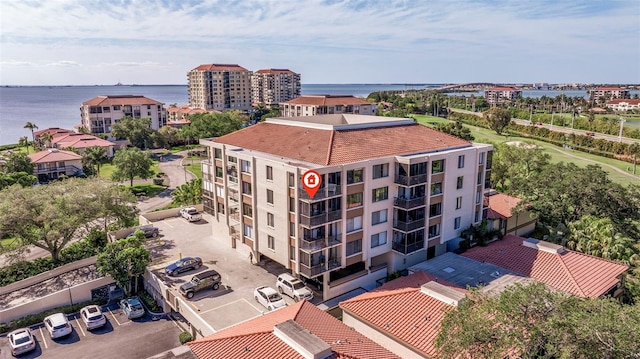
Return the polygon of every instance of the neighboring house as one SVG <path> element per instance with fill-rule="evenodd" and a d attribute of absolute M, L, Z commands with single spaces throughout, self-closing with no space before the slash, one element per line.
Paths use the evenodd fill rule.
<path fill-rule="evenodd" d="M 402 358 L 426 358 L 433 357 L 436 353 L 434 342 L 440 330 L 442 320 L 447 312 L 455 307 L 465 298 L 466 290 L 445 281 L 422 271 L 390 281 L 374 291 L 366 293 L 340 303 L 344 324 L 351 327 Z"/>
<path fill-rule="evenodd" d="M 381 359 L 399 357 L 375 342 L 344 324 L 307 301 L 302 301 L 295 304 L 282 308 L 245 322 L 222 330 L 204 338 L 187 343 L 192 352 L 200 359 L 229 358 L 257 359 L 272 358 L 302 359 L 307 358 L 356 359 L 360 358 Z"/>
<path fill-rule="evenodd" d="M 492 87 L 484 90 L 484 95 L 485 99 L 488 103 L 492 105 L 515 101 L 518 97 L 522 95 L 522 91 L 516 88 L 512 87 Z"/>
<path fill-rule="evenodd" d="M 531 238 L 527 239 L 511 235 L 507 235 L 501 240 L 492 243 L 485 247 L 478 246 L 468 250 L 460 255 L 482 262 L 490 263 L 531 278 L 543 283 L 552 288 L 580 297 L 592 298 L 610 295 L 616 297 L 621 294 L 621 275 L 628 270 L 628 266 L 615 262 L 565 249 L 562 246 Z"/>
<path fill-rule="evenodd" d="M 347 114 L 376 115 L 378 105 L 350 95 L 305 95 L 286 102 L 280 103 L 280 111 L 283 117 L 290 117 L 309 116 L 331 114 Z"/>
<path fill-rule="evenodd" d="M 204 210 L 214 216 L 217 222 L 227 226 L 231 236 L 229 245 L 246 254 L 252 251 L 257 261 L 264 255 L 291 270 L 293 274 L 319 286 L 325 300 L 370 284 L 392 272 L 445 253 L 449 241 L 459 237 L 462 230 L 482 221 L 482 195 L 490 177 L 492 146 L 472 143 L 415 123 L 412 119 L 356 115 L 324 115 L 293 118 L 274 118 L 218 138 L 199 140 L 208 149 L 209 159 L 203 162 L 203 192 Z M 320 174 L 322 182 L 317 193 L 311 198 L 302 187 L 301 176 L 311 168 Z"/>
<path fill-rule="evenodd" d="M 218 111 L 207 111 L 203 109 L 197 108 L 192 108 L 187 105 L 179 106 L 171 106 L 166 110 L 167 114 L 167 125 L 178 129 L 186 125 L 191 123 L 190 116 L 197 114 L 212 112 L 220 112 Z"/>
<path fill-rule="evenodd" d="M 288 69 L 262 69 L 254 72 L 251 77 L 252 87 L 252 99 L 253 103 L 261 103 L 269 106 L 274 105 L 291 100 L 300 96 L 301 90 L 301 79 L 300 74 L 294 72 Z"/>
<path fill-rule="evenodd" d="M 607 101 L 606 106 L 616 111 L 640 110 L 640 99 L 625 99 L 618 98 Z"/>
<path fill-rule="evenodd" d="M 615 98 L 629 98 L 630 93 L 629 90 L 624 89 L 619 87 L 597 87 L 597 88 L 589 90 L 589 94 L 591 99 L 598 99 L 601 97 L 607 97 L 612 99 Z"/>
<path fill-rule="evenodd" d="M 499 229 L 503 235 L 510 234 L 524 236 L 528 235 L 535 230 L 536 219 L 532 217 L 531 213 L 525 210 L 514 211 L 521 199 L 491 190 L 484 197 L 486 212 L 485 218 L 488 220 L 488 229 Z"/>
<path fill-rule="evenodd" d="M 92 135 L 77 133 L 70 133 L 54 137 L 52 142 L 53 146 L 59 149 L 65 149 L 72 148 L 80 153 L 84 153 L 88 147 L 100 147 L 105 149 L 105 157 L 110 158 L 114 156 L 114 151 L 115 143 L 108 141 Z"/>
<path fill-rule="evenodd" d="M 75 133 L 77 133 L 76 131 L 54 127 L 36 131 L 32 134 L 34 135 L 36 146 L 45 149 L 43 148 L 51 147 L 52 143 L 47 143 L 42 139 L 43 135 L 47 134 L 51 134 L 52 139 L 64 135 Z"/>
<path fill-rule="evenodd" d="M 203 64 L 189 71 L 187 75 L 188 79 L 189 107 L 207 110 L 216 110 L 220 111 L 235 110 L 249 111 L 252 107 L 252 102 L 251 79 L 252 72 L 236 64 Z"/>
<path fill-rule="evenodd" d="M 109 95 L 105 96 L 99 96 L 87 101 L 83 102 L 80 109 L 82 125 L 90 134 L 109 134 L 112 130 L 113 125 L 126 116 L 136 119 L 147 118 L 151 119 L 151 128 L 157 130 L 166 124 L 166 115 L 163 103 L 145 97 L 141 95 Z"/>
<path fill-rule="evenodd" d="M 55 148 L 52 148 L 28 155 L 34 165 L 34 174 L 38 179 L 39 182 L 46 182 L 60 178 L 62 176 L 75 176 L 83 173 L 82 160 L 82 156 L 69 151 L 59 150 Z"/>

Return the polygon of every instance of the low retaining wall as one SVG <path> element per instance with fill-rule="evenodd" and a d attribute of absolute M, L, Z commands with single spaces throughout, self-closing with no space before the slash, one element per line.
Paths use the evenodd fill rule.
<path fill-rule="evenodd" d="M 140 226 L 133 227 L 114 231 L 108 233 L 108 240 L 111 242 L 121 239 L 127 236 L 132 232 L 146 225 L 151 225 L 156 222 L 169 218 L 179 217 L 180 216 L 179 212 L 181 208 L 172 208 L 172 209 L 150 212 L 139 215 L 139 220 Z M 196 205 L 192 205 L 191 207 L 195 207 L 198 211 L 203 212 L 204 208 L 203 204 Z"/>

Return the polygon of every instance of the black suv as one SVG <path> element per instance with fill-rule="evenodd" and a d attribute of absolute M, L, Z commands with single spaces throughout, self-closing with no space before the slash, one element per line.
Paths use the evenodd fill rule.
<path fill-rule="evenodd" d="M 191 281 L 183 284 L 179 288 L 179 290 L 182 295 L 188 298 L 192 298 L 196 292 L 209 288 L 216 290 L 218 289 L 221 281 L 221 275 L 217 271 L 213 270 L 209 270 L 197 274 L 192 277 Z"/>
<path fill-rule="evenodd" d="M 159 235 L 159 229 L 158 227 L 150 226 L 144 226 L 135 230 L 131 233 L 130 233 L 128 237 L 130 237 L 134 236 L 137 231 L 139 230 L 144 232 L 146 238 L 154 237 L 153 238 L 160 236 Z"/>

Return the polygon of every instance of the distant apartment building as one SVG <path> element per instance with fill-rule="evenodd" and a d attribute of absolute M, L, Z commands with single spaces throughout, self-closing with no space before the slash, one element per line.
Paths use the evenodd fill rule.
<path fill-rule="evenodd" d="M 251 78 L 252 72 L 236 64 L 203 64 L 188 72 L 188 82 L 189 104 L 190 108 L 197 108 L 207 110 L 216 110 L 220 111 L 235 110 L 249 111 L 252 107 L 252 101 Z"/>
<path fill-rule="evenodd" d="M 608 108 L 610 108 L 616 111 L 640 110 L 640 99 L 625 99 L 618 98 L 607 101 L 606 106 Z"/>
<path fill-rule="evenodd" d="M 253 73 L 251 78 L 252 88 L 253 103 L 261 103 L 269 106 L 274 105 L 291 100 L 300 96 L 301 90 L 300 74 L 287 69 L 261 69 Z"/>
<path fill-rule="evenodd" d="M 520 96 L 522 95 L 522 91 L 516 88 L 512 87 L 492 87 L 484 90 L 484 95 L 485 99 L 489 104 L 494 105 L 514 101 Z"/>
<path fill-rule="evenodd" d="M 392 272 L 444 253 L 450 240 L 459 237 L 461 231 L 482 220 L 484 190 L 489 187 L 492 146 L 471 143 L 415 123 L 412 119 L 336 114 L 291 118 L 274 118 L 218 138 L 199 140 L 208 150 L 209 159 L 203 162 L 203 187 L 204 209 L 229 230 L 231 247 L 257 258 L 267 257 L 291 270 L 293 274 L 320 287 L 325 300 L 365 285 L 370 285 Z M 318 192 L 311 198 L 302 186 L 301 176 L 312 168 L 323 178 Z"/>
<path fill-rule="evenodd" d="M 377 104 L 369 102 L 363 99 L 355 97 L 351 95 L 305 95 L 280 104 L 280 112 L 283 117 L 313 116 L 317 115 L 334 114 L 348 114 L 375 115 L 378 107 Z"/>
<path fill-rule="evenodd" d="M 630 91 L 619 87 L 597 87 L 597 88 L 589 90 L 589 95 L 591 99 L 598 99 L 601 97 L 607 97 L 610 99 L 618 98 L 622 99 L 630 97 Z"/>
<path fill-rule="evenodd" d="M 166 114 L 163 103 L 146 97 L 141 95 L 108 95 L 106 96 L 99 96 L 87 101 L 83 102 L 80 109 L 81 113 L 81 124 L 90 134 L 108 134 L 112 131 L 112 126 L 125 116 L 131 117 L 135 119 L 147 118 L 151 119 L 151 128 L 156 130 L 166 124 Z"/>
<path fill-rule="evenodd" d="M 192 108 L 187 105 L 179 106 L 171 106 L 166 109 L 167 117 L 167 125 L 172 127 L 179 128 L 185 125 L 190 124 L 190 117 L 197 114 L 201 114 L 209 112 L 217 112 L 215 111 L 207 111 L 203 109 L 199 108 Z"/>

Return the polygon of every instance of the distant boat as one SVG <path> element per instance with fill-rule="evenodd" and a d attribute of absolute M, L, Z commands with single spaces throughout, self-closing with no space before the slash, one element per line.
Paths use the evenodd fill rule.
<path fill-rule="evenodd" d="M 122 86 L 124 85 L 120 82 L 119 82 L 114 85 L 116 86 Z"/>

